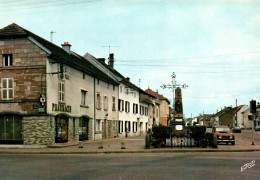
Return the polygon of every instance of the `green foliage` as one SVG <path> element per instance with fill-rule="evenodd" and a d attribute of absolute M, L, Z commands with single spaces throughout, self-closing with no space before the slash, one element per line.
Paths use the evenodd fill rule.
<path fill-rule="evenodd" d="M 152 147 L 153 145 L 155 148 L 159 148 L 164 146 L 164 140 L 160 138 L 155 139 L 152 143 Z"/>
<path fill-rule="evenodd" d="M 206 126 L 186 126 L 186 131 L 189 132 L 191 138 L 192 138 L 196 141 L 198 141 L 202 139 L 204 139 L 204 135 L 206 131 Z"/>
<path fill-rule="evenodd" d="M 158 138 L 163 139 L 170 138 L 170 136 L 172 132 L 172 127 L 170 126 L 154 126 L 152 129 L 153 134 L 152 135 L 154 138 Z"/>

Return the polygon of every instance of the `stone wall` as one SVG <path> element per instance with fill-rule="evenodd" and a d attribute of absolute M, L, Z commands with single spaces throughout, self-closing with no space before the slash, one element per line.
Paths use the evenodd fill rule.
<path fill-rule="evenodd" d="M 79 118 L 69 118 L 68 131 L 68 142 L 78 142 L 79 140 Z"/>
<path fill-rule="evenodd" d="M 47 54 L 29 40 L 25 38 L 20 39 L 12 39 L 0 40 L 0 78 L 12 78 L 14 85 L 14 95 L 13 99 L 9 100 L 4 100 L 0 99 L 0 104 L 0 108 L 2 112 L 10 112 L 15 111 L 16 113 L 27 114 L 34 114 L 38 113 L 38 109 L 40 105 L 39 99 L 41 91 L 41 86 L 44 93 L 46 88 L 45 77 L 44 75 L 42 79 L 42 74 L 46 72 L 46 66 Z M 4 67 L 3 62 L 2 54 L 12 54 L 13 61 L 12 66 Z M 1 99 L 1 90 L 0 92 L 0 97 Z"/>
<path fill-rule="evenodd" d="M 94 139 L 93 134 L 94 136 L 94 132 L 92 131 L 94 131 L 93 127 L 94 127 L 93 123 L 94 125 L 94 120 L 93 119 L 89 119 L 88 130 L 88 138 L 89 140 L 93 140 Z"/>
<path fill-rule="evenodd" d="M 55 123 L 54 118 L 53 118 L 50 116 L 24 116 L 22 120 L 23 122 L 23 134 L 24 144 L 27 145 L 33 145 L 37 144 L 38 145 L 44 145 L 53 144 L 55 140 L 54 139 L 54 135 Z"/>
<path fill-rule="evenodd" d="M 105 127 L 104 123 L 103 122 L 102 129 L 102 139 L 109 138 L 113 138 L 118 136 L 118 121 L 114 120 L 107 120 L 106 123 L 106 131 L 104 127 Z"/>

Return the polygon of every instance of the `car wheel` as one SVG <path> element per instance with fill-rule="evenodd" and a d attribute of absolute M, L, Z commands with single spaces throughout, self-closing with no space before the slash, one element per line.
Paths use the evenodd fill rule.
<path fill-rule="evenodd" d="M 226 145 L 228 145 L 228 142 L 226 142 Z"/>

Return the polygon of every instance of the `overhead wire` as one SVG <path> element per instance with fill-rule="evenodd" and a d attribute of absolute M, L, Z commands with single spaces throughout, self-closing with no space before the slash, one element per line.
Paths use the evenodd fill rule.
<path fill-rule="evenodd" d="M 39 1 L 32 3 L 33 2 L 23 4 L 19 4 L 19 3 L 18 4 L 14 4 L 5 6 L 0 6 L 0 10 L 2 8 L 9 7 L 7 8 L 13 7 L 20 6 L 19 10 L 21 7 L 21 6 L 30 5 L 38 4 L 36 5 L 43 4 L 53 2 L 55 2 L 56 4 L 57 0 L 52 0 L 53 1 Z M 66 0 L 58 0 L 59 1 L 68 1 Z M 22 2 L 23 1 L 18 1 L 18 2 Z"/>
<path fill-rule="evenodd" d="M 52 7 L 59 6 L 70 5 L 79 4 L 88 3 L 102 1 L 104 0 L 88 0 L 88 1 L 72 2 L 60 4 L 52 4 L 40 6 L 36 6 L 23 8 L 16 8 L 10 9 L 10 8 L 2 10 L 0 11 L 4 11 L 17 10 L 15 11 L 19 10 L 19 11 L 23 10 L 32 9 L 39 8 Z"/>

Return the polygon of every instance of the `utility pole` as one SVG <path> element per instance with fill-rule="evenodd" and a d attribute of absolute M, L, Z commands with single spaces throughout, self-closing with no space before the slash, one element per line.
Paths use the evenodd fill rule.
<path fill-rule="evenodd" d="M 57 33 L 52 30 L 50 33 L 51 42 L 52 42 L 54 33 Z"/>
<path fill-rule="evenodd" d="M 237 98 L 236 101 L 236 111 L 235 122 L 235 126 L 237 126 L 237 116 L 238 112 L 237 107 Z"/>
<path fill-rule="evenodd" d="M 256 118 L 256 101 L 255 100 L 251 100 L 250 103 L 250 113 L 252 113 L 252 145 L 256 145 L 254 143 L 254 122 Z"/>
<path fill-rule="evenodd" d="M 188 87 L 188 85 L 184 84 L 183 85 L 175 83 L 178 81 L 175 80 L 176 76 L 177 75 L 173 72 L 171 76 L 172 78 L 172 83 L 167 85 L 163 84 L 160 86 L 162 89 L 169 88 L 167 89 L 172 89 L 173 95 L 173 107 L 174 109 L 175 95 L 175 89 L 178 87 L 184 88 L 184 89 Z"/>
<path fill-rule="evenodd" d="M 203 125 L 205 125 L 205 121 L 204 114 L 204 109 L 203 111 Z"/>

